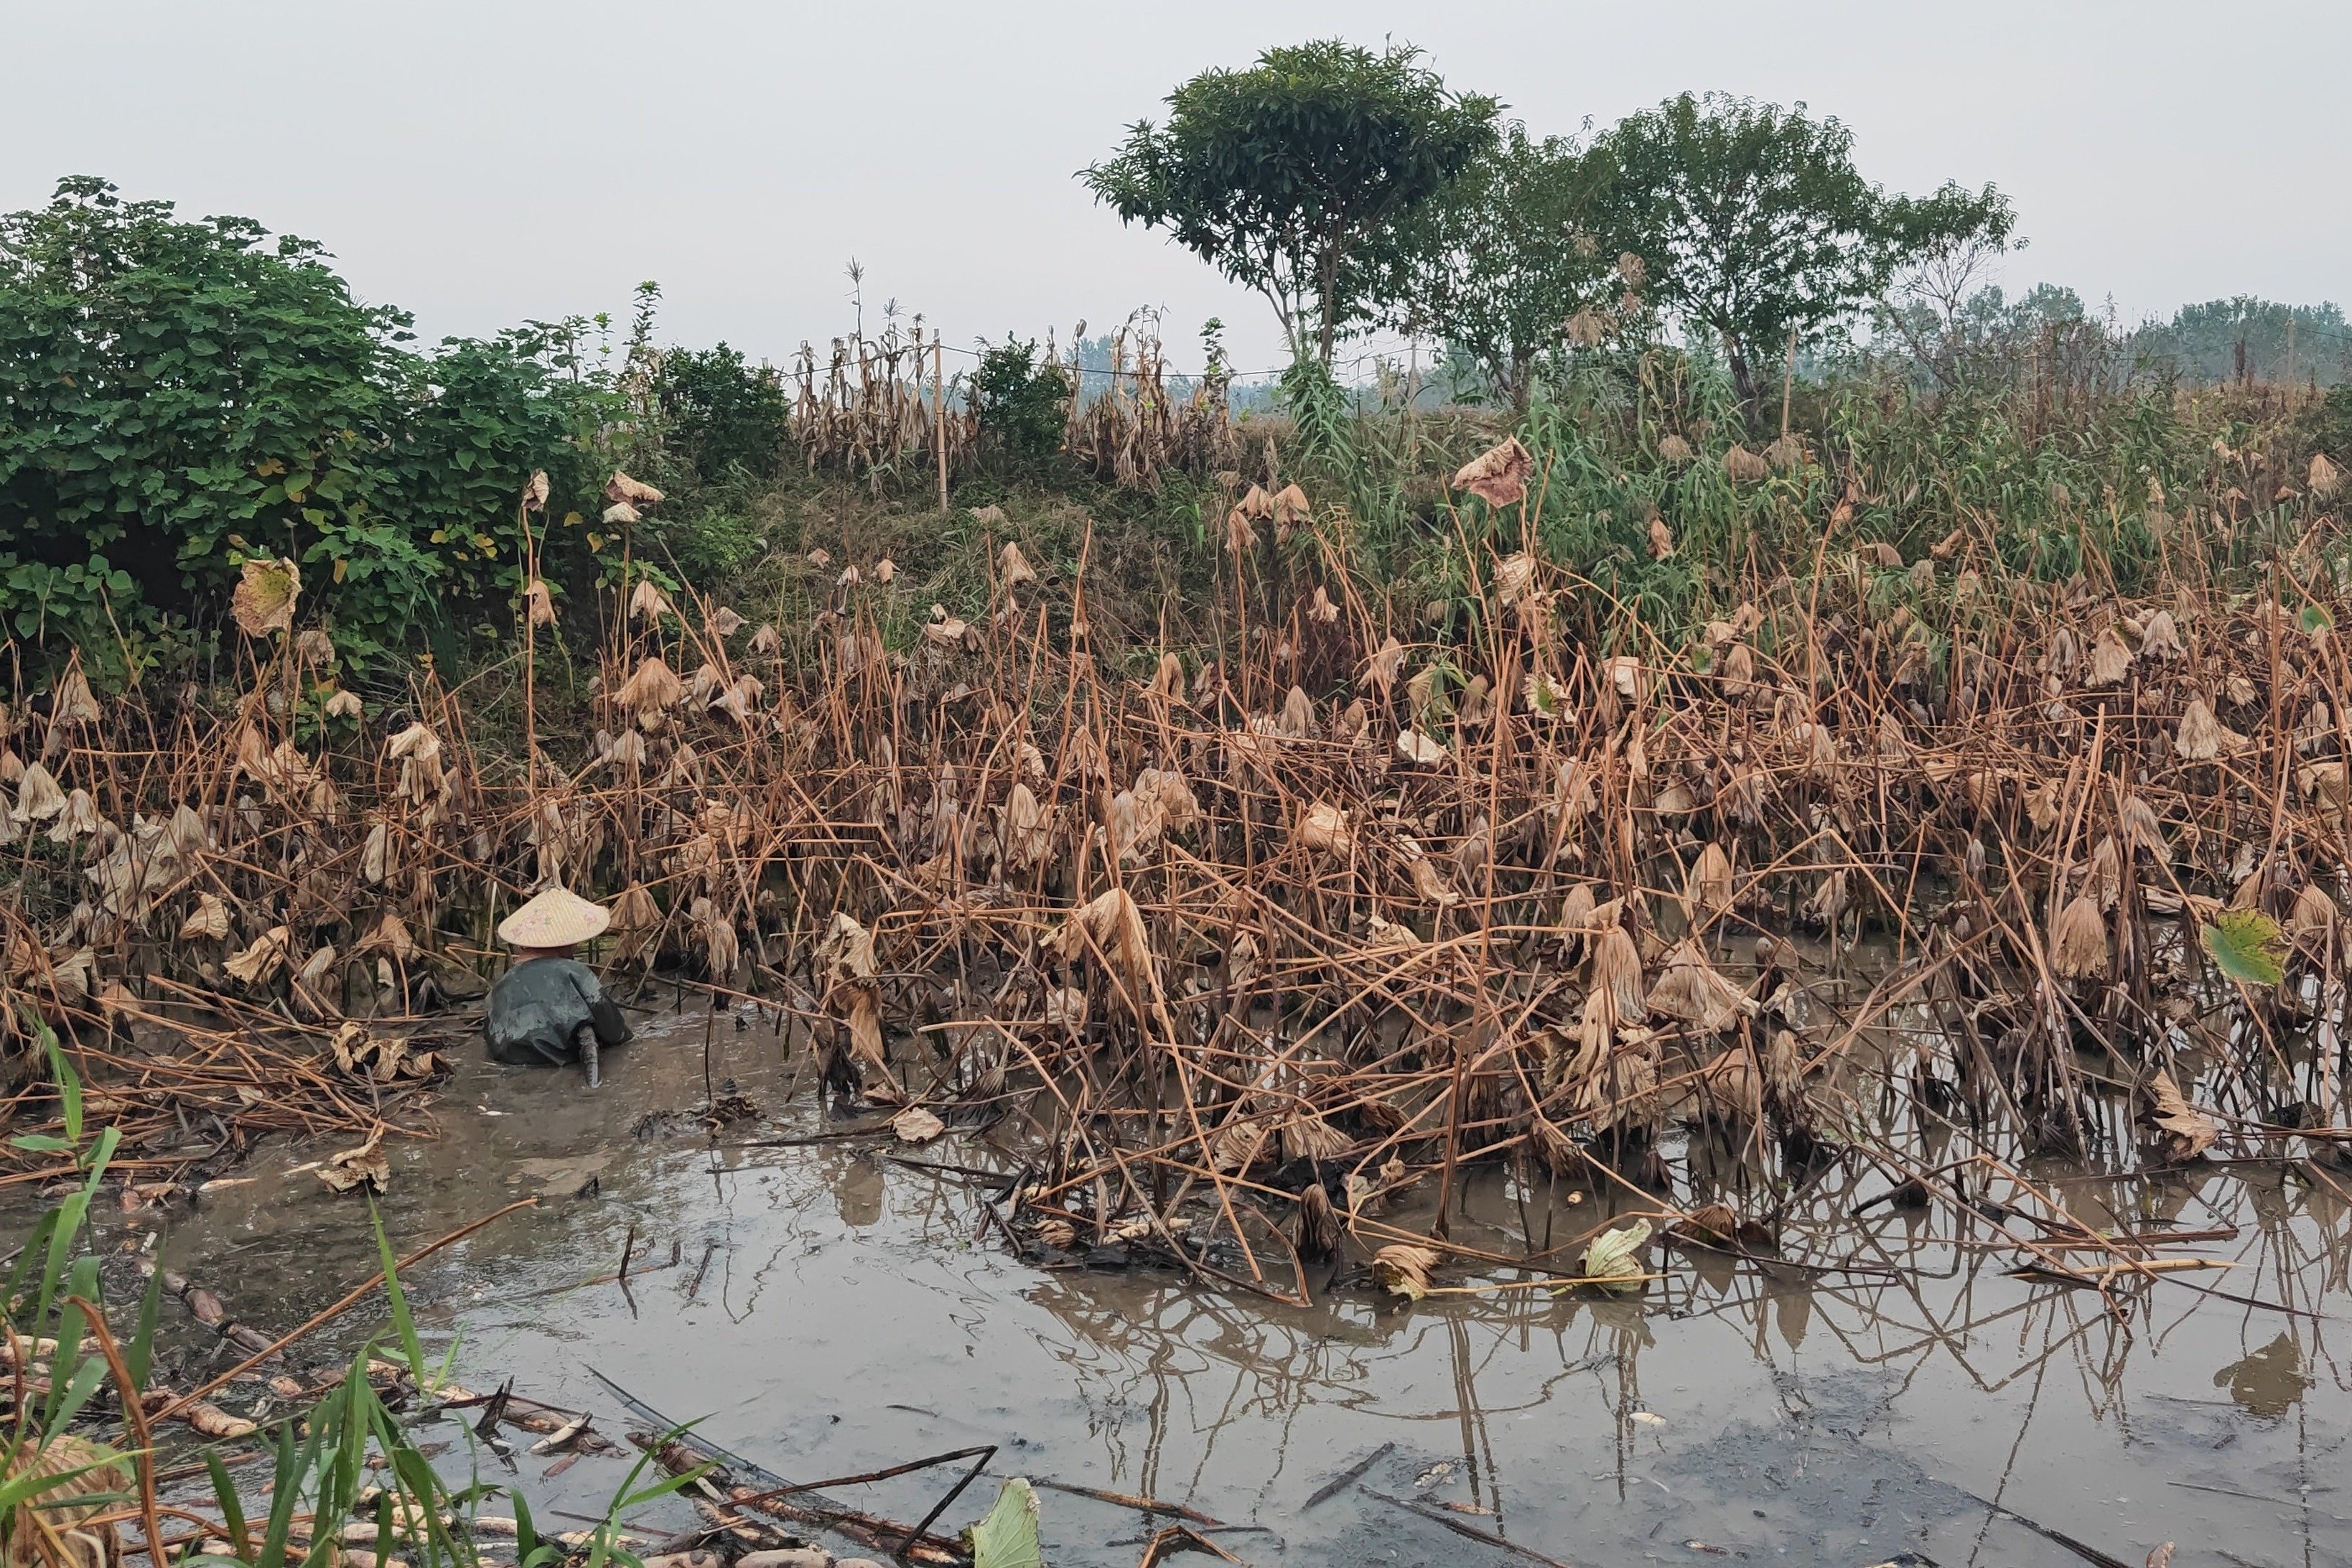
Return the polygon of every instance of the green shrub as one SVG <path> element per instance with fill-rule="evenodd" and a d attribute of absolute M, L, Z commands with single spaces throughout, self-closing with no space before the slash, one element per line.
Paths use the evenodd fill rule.
<path fill-rule="evenodd" d="M 1066 374 L 1049 359 L 1040 363 L 1036 343 L 1008 337 L 1004 343 L 985 348 L 971 381 L 970 397 L 989 457 L 1015 468 L 1033 468 L 1049 462 L 1060 450 L 1072 389 Z"/>
<path fill-rule="evenodd" d="M 541 327 L 416 353 L 404 312 L 356 302 L 319 247 L 230 216 L 183 222 L 168 202 L 125 202 L 102 180 L 66 179 L 47 207 L 0 216 L 0 572 L 5 573 L 8 630 L 53 652 L 79 646 L 102 672 L 138 661 L 138 643 L 170 614 L 216 626 L 241 562 L 252 554 L 289 555 L 302 563 L 307 605 L 320 606 L 347 651 L 372 655 L 520 585 L 520 494 L 535 468 L 551 472 L 553 519 L 593 516 L 599 474 L 587 444 L 613 403 L 602 381 L 568 373 L 566 329 Z M 585 528 L 552 528 L 551 577 L 588 569 Z"/>
<path fill-rule="evenodd" d="M 749 366 L 741 353 L 722 342 L 708 351 L 673 350 L 662 357 L 656 394 L 664 422 L 663 445 L 667 455 L 689 468 L 694 478 L 705 483 L 722 480 L 737 470 L 761 479 L 775 477 L 784 447 L 788 405 L 781 381 L 772 369 Z"/>

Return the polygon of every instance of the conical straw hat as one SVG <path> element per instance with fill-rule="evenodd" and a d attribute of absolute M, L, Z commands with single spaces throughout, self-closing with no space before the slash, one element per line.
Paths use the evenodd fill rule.
<path fill-rule="evenodd" d="M 499 924 L 497 935 L 510 946 L 526 949 L 561 948 L 587 942 L 605 931 L 611 921 L 608 910 L 557 886 L 536 895 Z"/>

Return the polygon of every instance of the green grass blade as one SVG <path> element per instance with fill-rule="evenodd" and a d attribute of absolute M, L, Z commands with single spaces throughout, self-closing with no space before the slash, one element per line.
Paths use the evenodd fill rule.
<path fill-rule="evenodd" d="M 226 1468 L 215 1450 L 206 1448 L 204 1458 L 214 1491 L 215 1503 L 224 1520 L 226 1537 L 231 1543 L 239 1562 L 250 1563 L 251 1547 L 247 1533 L 241 1500 Z"/>
<path fill-rule="evenodd" d="M 151 1373 L 154 1336 L 158 1325 L 163 1282 L 163 1271 L 158 1268 L 149 1276 L 132 1340 L 126 1352 L 125 1362 L 135 1389 L 144 1392 Z"/>
<path fill-rule="evenodd" d="M 48 1059 L 59 1095 L 61 1113 L 68 1141 L 78 1149 L 81 1141 L 83 1125 L 82 1085 L 54 1032 L 45 1023 L 37 1026 L 37 1037 Z"/>
<path fill-rule="evenodd" d="M 371 1203 L 371 1214 L 394 1329 L 398 1334 L 413 1377 L 421 1390 L 429 1386 L 422 1347 L 397 1273 L 397 1261 L 383 1226 L 381 1215 Z"/>

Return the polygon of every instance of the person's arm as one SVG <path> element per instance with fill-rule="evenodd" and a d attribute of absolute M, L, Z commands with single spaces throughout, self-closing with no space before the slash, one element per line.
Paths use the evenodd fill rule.
<path fill-rule="evenodd" d="M 593 975 L 589 973 L 581 986 L 581 994 L 589 1009 L 590 1021 L 598 1043 L 605 1047 L 618 1046 L 632 1040 L 633 1034 L 624 1014 L 618 1006 L 605 996 Z"/>

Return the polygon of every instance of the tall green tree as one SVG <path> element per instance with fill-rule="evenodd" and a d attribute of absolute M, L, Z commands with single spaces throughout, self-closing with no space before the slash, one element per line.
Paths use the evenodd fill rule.
<path fill-rule="evenodd" d="M 1570 316 L 1606 306 L 1619 281 L 1614 247 L 1604 247 L 1592 226 L 1607 173 L 1573 139 L 1533 137 L 1517 121 L 1506 127 L 1498 142 L 1403 225 L 1393 282 L 1378 291 L 1391 301 L 1384 319 L 1397 329 L 1436 338 L 1476 364 L 1496 397 L 1524 407 L 1542 365 L 1560 350 Z"/>
<path fill-rule="evenodd" d="M 1597 138 L 1593 151 L 1605 170 L 1611 225 L 1622 246 L 1641 257 L 1662 303 L 1691 327 L 1719 338 L 1743 400 L 1754 409 L 1759 395 L 1759 367 L 1777 358 L 1793 331 L 1801 343 L 1872 304 L 1903 267 L 1937 251 L 2009 237 L 2015 219 L 2007 199 L 1990 184 L 1979 193 L 1948 184 L 1926 199 L 1891 195 L 1864 178 L 1853 163 L 1853 132 L 1838 121 L 1735 96 L 1685 94 L 1627 118 Z"/>
<path fill-rule="evenodd" d="M 1402 220 L 1438 194 L 1495 141 L 1496 100 L 1450 91 L 1413 47 L 1393 45 L 1380 54 L 1334 39 L 1266 50 L 1253 68 L 1206 70 L 1170 94 L 1165 123 L 1138 122 L 1112 158 L 1084 170 L 1080 178 L 1126 221 L 1160 228 L 1230 278 L 1263 293 L 1273 305 L 1297 357 L 1312 352 L 1328 366 L 1339 334 L 1371 317 L 1379 280 L 1391 278 Z"/>

